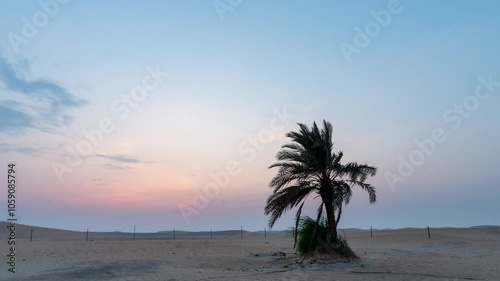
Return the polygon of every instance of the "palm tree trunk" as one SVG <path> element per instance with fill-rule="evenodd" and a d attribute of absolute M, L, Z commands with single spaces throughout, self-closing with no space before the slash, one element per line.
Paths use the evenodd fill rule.
<path fill-rule="evenodd" d="M 335 213 L 334 209 L 332 205 L 328 204 L 329 205 L 324 207 L 326 207 L 327 219 L 328 223 L 327 236 L 327 244 L 330 246 L 336 241 L 337 237 L 337 233 Z"/>

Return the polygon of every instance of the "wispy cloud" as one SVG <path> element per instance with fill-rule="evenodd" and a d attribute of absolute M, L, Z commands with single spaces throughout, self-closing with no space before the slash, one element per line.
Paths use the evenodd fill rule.
<path fill-rule="evenodd" d="M 0 123 L 0 132 L 9 130 L 14 129 L 29 127 L 33 127 L 33 118 L 29 115 L 2 105 L 0 105 L 0 120 L 2 120 Z"/>
<path fill-rule="evenodd" d="M 0 143 L 0 152 L 9 152 L 24 153 L 31 154 L 40 152 L 43 150 L 38 148 L 20 145 L 4 143 Z"/>
<path fill-rule="evenodd" d="M 103 165 L 104 167 L 116 170 L 124 170 L 129 169 L 128 167 L 112 164 L 107 164 Z"/>
<path fill-rule="evenodd" d="M 93 186 L 105 186 L 109 185 L 107 181 L 101 178 L 94 178 L 90 179 L 90 184 Z M 109 167 L 106 165 L 105 164 L 105 168 L 116 169 L 118 168 L 115 167 Z M 119 169 L 121 170 L 119 166 L 118 169 Z"/>
<path fill-rule="evenodd" d="M 42 130 L 69 125 L 73 119 L 67 112 L 68 109 L 80 107 L 86 104 L 86 101 L 77 97 L 70 93 L 67 89 L 55 82 L 43 78 L 29 79 L 20 73 L 29 71 L 28 67 L 29 63 L 25 59 L 19 64 L 8 63 L 3 57 L 0 57 L 0 87 L 3 93 L 0 97 L 2 104 L 0 107 L 0 118 L 2 118 L 0 125 L 0 132 L 15 130 L 22 130 L 28 128 L 34 128 Z"/>
<path fill-rule="evenodd" d="M 123 155 L 109 155 L 97 154 L 94 156 L 101 158 L 123 163 L 141 163 L 144 162 L 136 157 L 127 156 Z"/>

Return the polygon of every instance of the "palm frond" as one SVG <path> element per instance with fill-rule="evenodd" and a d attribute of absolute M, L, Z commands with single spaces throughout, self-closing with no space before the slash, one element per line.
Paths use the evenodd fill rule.
<path fill-rule="evenodd" d="M 310 193 L 315 190 L 314 188 L 306 185 L 296 185 L 292 186 L 288 186 L 287 188 L 274 193 L 268 198 L 266 207 L 265 208 L 265 214 L 271 216 L 269 220 L 269 226 L 272 228 L 278 218 L 282 216 L 284 212 L 291 209 L 295 207 L 305 200 Z"/>

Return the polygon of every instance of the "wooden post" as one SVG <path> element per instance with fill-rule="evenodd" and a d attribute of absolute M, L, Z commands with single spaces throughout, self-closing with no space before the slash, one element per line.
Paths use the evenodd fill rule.
<path fill-rule="evenodd" d="M 211 228 L 210 233 L 210 239 L 213 239 L 212 230 Z"/>
<path fill-rule="evenodd" d="M 175 229 L 174 227 L 173 234 L 173 239 L 175 240 L 176 239 L 175 236 Z"/>
<path fill-rule="evenodd" d="M 241 239 L 243 239 L 243 228 L 241 225 Z"/>
<path fill-rule="evenodd" d="M 265 240 L 267 237 L 267 229 L 266 227 L 264 231 L 265 236 Z"/>
<path fill-rule="evenodd" d="M 33 229 L 31 229 L 30 240 L 31 243 L 32 241 L 33 233 Z"/>
<path fill-rule="evenodd" d="M 87 227 L 86 236 L 86 241 L 88 241 L 88 238 L 89 230 Z"/>
<path fill-rule="evenodd" d="M 135 239 L 136 229 L 136 225 L 134 225 L 133 239 L 134 241 Z"/>
<path fill-rule="evenodd" d="M 371 233 L 371 238 L 373 238 L 373 233 L 372 226 L 370 227 Z"/>
<path fill-rule="evenodd" d="M 428 231 L 428 238 L 431 239 L 430 229 L 428 225 L 427 229 Z"/>

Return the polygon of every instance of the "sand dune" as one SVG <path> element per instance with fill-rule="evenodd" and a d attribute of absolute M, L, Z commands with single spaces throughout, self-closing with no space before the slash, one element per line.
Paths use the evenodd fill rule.
<path fill-rule="evenodd" d="M 5 261 L 0 262 L 0 280 L 52 280 L 56 281 L 89 280 L 129 281 L 136 280 L 419 280 L 500 280 L 500 227 L 487 227 L 462 229 L 454 228 L 432 229 L 432 239 L 428 239 L 426 229 L 410 229 L 374 231 L 373 239 L 367 231 L 345 231 L 350 243 L 361 259 L 353 262 L 332 261 L 310 258 L 304 260 L 293 253 L 291 239 L 280 232 L 270 233 L 266 240 L 262 233 L 244 233 L 244 239 L 240 239 L 240 231 L 213 232 L 214 239 L 209 239 L 209 232 L 198 233 L 178 232 L 174 241 L 170 232 L 140 235 L 133 241 L 129 233 L 90 233 L 91 241 L 85 241 L 86 233 L 40 228 L 33 228 L 37 238 L 29 243 L 30 226 L 20 226 L 18 231 L 17 260 L 17 274 L 8 273 Z M 2 251 L 6 250 L 6 235 L 3 230 L 1 236 Z M 7 253 L 0 253 L 4 260 Z"/>

